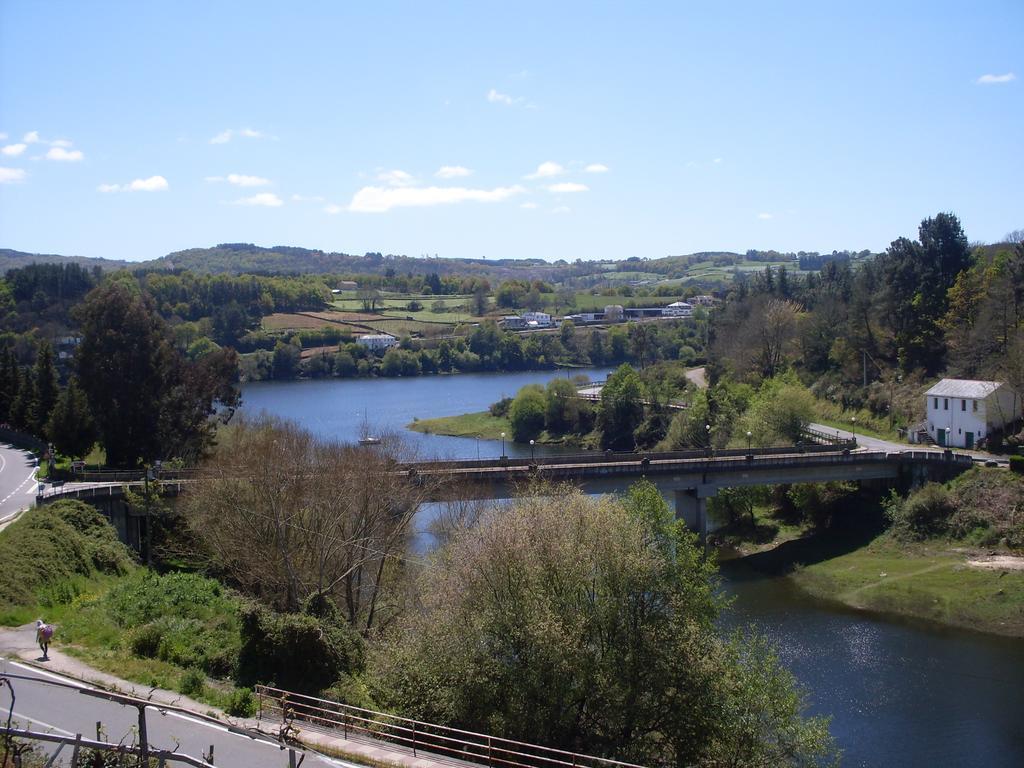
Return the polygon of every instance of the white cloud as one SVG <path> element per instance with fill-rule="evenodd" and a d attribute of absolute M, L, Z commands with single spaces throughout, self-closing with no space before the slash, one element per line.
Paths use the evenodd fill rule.
<path fill-rule="evenodd" d="M 566 169 L 558 163 L 552 161 L 548 161 L 540 164 L 535 172 L 526 176 L 525 179 L 531 179 L 548 178 L 564 174 Z"/>
<path fill-rule="evenodd" d="M 395 187 L 389 188 L 369 186 L 356 191 L 348 210 L 355 212 L 385 212 L 398 207 L 421 207 L 459 203 L 467 201 L 488 202 L 500 202 L 526 191 L 523 187 L 516 185 L 511 187 L 498 187 L 490 190 L 459 187 Z"/>
<path fill-rule="evenodd" d="M 74 162 L 81 161 L 84 157 L 83 153 L 79 150 L 69 150 L 59 146 L 55 146 L 48 150 L 45 156 L 47 159 L 66 162 Z"/>
<path fill-rule="evenodd" d="M 145 179 L 137 179 L 125 184 L 102 184 L 97 187 L 97 191 L 105 193 L 120 192 L 131 192 L 142 191 L 146 192 L 165 191 L 170 187 L 167 181 L 163 176 L 155 175 Z"/>
<path fill-rule="evenodd" d="M 244 198 L 234 201 L 235 205 L 249 206 L 280 207 L 285 203 L 275 194 L 266 192 L 257 194 L 248 198 Z"/>
<path fill-rule="evenodd" d="M 600 163 L 593 163 L 587 165 L 584 169 L 585 172 L 592 173 L 605 173 L 609 171 L 608 166 Z"/>
<path fill-rule="evenodd" d="M 757 219 L 762 220 L 770 220 L 774 218 L 773 214 L 765 212 L 757 213 Z"/>
<path fill-rule="evenodd" d="M 380 172 L 377 176 L 378 180 L 391 186 L 400 187 L 410 186 L 415 183 L 414 177 L 410 174 L 401 170 L 396 169 L 394 170 Z"/>
<path fill-rule="evenodd" d="M 5 146 L 0 151 L 1 153 L 7 156 L 18 156 L 22 154 L 28 146 L 24 143 L 17 143 Z"/>
<path fill-rule="evenodd" d="M 267 134 L 260 131 L 249 128 L 241 129 L 227 129 L 216 135 L 208 141 L 212 144 L 224 144 L 230 142 L 234 137 L 257 138 L 268 138 Z"/>
<path fill-rule="evenodd" d="M 527 209 L 534 209 L 538 208 L 538 204 L 534 202 L 525 202 L 520 204 L 520 208 Z"/>
<path fill-rule="evenodd" d="M 237 174 L 232 173 L 225 176 L 215 176 L 205 177 L 206 182 L 226 182 L 236 186 L 245 187 L 254 187 L 270 185 L 272 182 L 268 179 L 262 177 Z"/>
<path fill-rule="evenodd" d="M 462 166 L 442 166 L 435 174 L 436 177 L 444 179 L 448 179 L 462 177 L 466 177 L 472 175 L 473 171 Z"/>
<path fill-rule="evenodd" d="M 508 95 L 499 92 L 493 88 L 491 88 L 486 95 L 487 101 L 491 103 L 498 103 L 510 106 L 522 100 L 521 98 L 514 98 Z"/>
<path fill-rule="evenodd" d="M 15 183 L 23 181 L 26 178 L 27 174 L 23 169 L 0 167 L 0 183 Z"/>
<path fill-rule="evenodd" d="M 571 212 L 571 209 L 567 206 L 559 206 L 551 210 L 553 214 L 567 214 Z"/>
<path fill-rule="evenodd" d="M 724 160 L 720 157 L 716 157 L 713 161 L 714 164 L 721 164 Z"/>
<path fill-rule="evenodd" d="M 66 148 L 70 148 L 73 144 L 71 141 L 64 139 L 58 139 L 50 142 L 51 146 L 56 147 Z"/>
<path fill-rule="evenodd" d="M 1016 79 L 1016 75 L 1012 72 L 998 75 L 994 74 L 984 74 L 976 80 L 977 84 L 989 85 L 994 84 L 1003 84 L 1011 82 Z"/>
<path fill-rule="evenodd" d="M 40 137 L 37 131 L 31 131 L 23 135 L 22 141 L 28 144 L 37 143 L 41 141 Z"/>
<path fill-rule="evenodd" d="M 163 176 L 155 175 L 145 179 L 138 179 L 134 180 L 128 184 L 128 191 L 161 191 L 166 190 L 170 187 L 167 181 Z"/>
<path fill-rule="evenodd" d="M 589 187 L 583 184 L 574 182 L 563 182 L 547 186 L 548 191 L 555 193 L 573 193 L 589 191 Z"/>
<path fill-rule="evenodd" d="M 324 209 L 325 212 L 331 215 L 335 215 L 343 212 L 345 209 L 344 207 L 336 204 L 331 203 L 325 206 Z"/>

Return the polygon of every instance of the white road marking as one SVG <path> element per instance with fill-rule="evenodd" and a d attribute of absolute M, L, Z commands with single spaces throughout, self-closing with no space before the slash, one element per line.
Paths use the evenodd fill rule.
<path fill-rule="evenodd" d="M 14 490 L 6 497 L 0 501 L 1 504 L 5 502 L 21 490 L 22 487 L 30 480 L 34 479 L 36 470 L 37 469 L 33 468 L 29 475 Z M 35 489 L 34 488 L 30 488 L 29 491 L 34 493 Z"/>
<path fill-rule="evenodd" d="M 41 670 L 33 666 L 25 665 L 15 661 L 8 661 L 9 666 L 13 666 L 32 674 L 50 678 L 57 681 L 80 688 L 88 688 L 91 687 L 77 680 L 43 670 Z"/>
<path fill-rule="evenodd" d="M 50 730 L 64 735 L 74 737 L 76 734 L 46 722 L 34 717 L 19 713 L 14 710 L 13 716 L 26 723 L 26 730 L 32 730 L 27 727 L 28 724 L 39 725 Z"/>

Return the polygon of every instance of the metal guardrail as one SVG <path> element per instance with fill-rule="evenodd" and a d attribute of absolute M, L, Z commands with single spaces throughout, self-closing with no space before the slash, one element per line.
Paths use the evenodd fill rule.
<path fill-rule="evenodd" d="M 137 757 L 141 762 L 145 757 L 155 762 L 158 768 L 164 768 L 169 764 L 181 764 L 201 768 L 216 768 L 212 763 L 183 753 L 177 753 L 169 750 L 153 749 L 144 752 L 140 746 L 112 743 L 82 738 L 80 733 L 76 737 L 60 736 L 52 733 L 38 732 L 14 728 L 0 727 L 0 734 L 5 738 L 19 739 L 60 744 L 53 756 L 58 757 L 65 746 L 72 746 L 69 768 L 78 768 L 81 760 L 86 758 L 79 752 L 84 749 L 111 753 L 118 756 L 123 760 L 125 756 Z M 53 765 L 53 759 L 45 765 Z"/>
<path fill-rule="evenodd" d="M 255 689 L 260 707 L 260 717 L 270 716 L 286 723 L 301 723 L 302 727 L 341 734 L 346 739 L 361 736 L 411 749 L 415 757 L 420 751 L 428 753 L 432 758 L 457 764 L 472 763 L 497 768 L 644 768 L 637 765 L 450 727 L 366 709 L 258 684 Z"/>

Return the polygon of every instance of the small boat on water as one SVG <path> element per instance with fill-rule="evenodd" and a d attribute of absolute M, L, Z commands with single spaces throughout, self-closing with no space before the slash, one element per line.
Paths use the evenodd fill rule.
<path fill-rule="evenodd" d="M 364 435 L 357 440 L 360 445 L 377 445 L 382 442 L 380 438 L 368 435 Z"/>

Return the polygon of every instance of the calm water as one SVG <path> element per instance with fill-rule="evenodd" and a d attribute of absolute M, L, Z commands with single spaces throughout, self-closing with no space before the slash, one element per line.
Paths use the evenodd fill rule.
<path fill-rule="evenodd" d="M 774 641 L 785 664 L 811 693 L 812 713 L 832 716 L 832 731 L 844 752 L 844 766 L 1023 766 L 1024 762 L 1024 641 L 999 638 L 866 615 L 809 598 L 784 580 L 761 577 L 737 565 L 724 568 L 725 588 L 736 597 L 728 623 L 751 623 Z M 428 418 L 482 410 L 502 396 L 511 396 L 525 383 L 544 383 L 557 374 L 555 373 L 481 374 L 400 379 L 259 383 L 243 387 L 243 411 L 252 414 L 262 411 L 293 420 L 319 434 L 354 441 L 362 433 L 365 411 L 370 433 L 401 429 L 415 418 Z M 424 455 L 447 457 L 499 456 L 501 443 L 410 433 L 405 433 Z M 529 448 L 505 444 L 508 455 L 529 455 Z M 596 379 L 605 379 L 608 369 L 581 371 Z"/>

